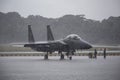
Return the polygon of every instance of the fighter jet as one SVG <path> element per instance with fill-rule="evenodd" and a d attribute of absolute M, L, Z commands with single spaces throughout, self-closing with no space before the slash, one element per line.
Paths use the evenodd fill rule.
<path fill-rule="evenodd" d="M 58 53 L 59 55 L 60 53 L 60 58 L 61 60 L 64 59 L 64 54 L 61 52 L 65 52 L 67 56 L 70 60 L 72 59 L 72 55 L 74 55 L 74 52 L 77 50 L 85 49 L 89 49 L 92 48 L 91 44 L 81 38 L 76 34 L 71 34 L 64 38 L 59 40 L 54 40 L 54 39 L 50 25 L 47 25 L 47 40 L 42 42 L 43 41 L 37 42 L 36 43 L 33 35 L 33 34 L 31 25 L 28 25 L 28 42 L 30 43 L 24 44 L 24 47 L 29 47 L 34 50 L 44 52 L 46 52 L 45 56 L 44 54 L 44 59 L 48 59 L 48 54 L 53 54 L 51 53 L 57 51 Z"/>

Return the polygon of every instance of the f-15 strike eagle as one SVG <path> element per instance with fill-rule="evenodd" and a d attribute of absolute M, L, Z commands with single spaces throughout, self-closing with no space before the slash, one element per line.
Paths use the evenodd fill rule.
<path fill-rule="evenodd" d="M 75 34 L 71 34 L 64 38 L 59 40 L 54 40 L 54 39 L 51 28 L 50 29 L 50 25 L 47 25 L 47 41 L 41 42 L 35 42 L 34 37 L 32 31 L 31 25 L 28 25 L 28 42 L 30 43 L 24 44 L 24 47 L 29 47 L 34 50 L 39 51 L 46 52 L 45 56 L 44 54 L 44 59 L 48 59 L 48 54 L 52 54 L 52 52 L 58 51 L 58 52 L 60 55 L 60 59 L 64 59 L 64 54 L 61 52 L 66 52 L 67 57 L 71 60 L 72 58 L 72 54 L 73 56 L 75 51 L 81 49 L 79 50 L 84 49 L 88 49 L 92 48 L 91 44 L 82 39 L 77 35 Z"/>

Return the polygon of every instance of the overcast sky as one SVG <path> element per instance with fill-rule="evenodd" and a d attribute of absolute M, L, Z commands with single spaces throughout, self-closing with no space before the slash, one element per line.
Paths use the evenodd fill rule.
<path fill-rule="evenodd" d="M 120 16 L 120 0 L 0 0 L 0 12 L 11 12 L 15 11 L 19 12 L 21 16 L 27 17 L 29 15 L 42 15 L 40 16 L 55 18 L 60 17 L 66 14 L 75 14 L 73 15 L 85 14 L 85 17 L 90 19 L 101 20 L 105 18 L 108 18 L 110 16 Z"/>

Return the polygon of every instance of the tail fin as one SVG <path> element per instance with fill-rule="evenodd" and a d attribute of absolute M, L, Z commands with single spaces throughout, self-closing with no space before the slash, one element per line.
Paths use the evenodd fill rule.
<path fill-rule="evenodd" d="M 31 25 L 28 25 L 28 39 L 29 43 L 34 43 L 35 42 L 34 37 L 32 32 Z"/>
<path fill-rule="evenodd" d="M 47 40 L 49 41 L 53 41 L 54 39 L 50 26 L 51 25 L 47 25 Z"/>

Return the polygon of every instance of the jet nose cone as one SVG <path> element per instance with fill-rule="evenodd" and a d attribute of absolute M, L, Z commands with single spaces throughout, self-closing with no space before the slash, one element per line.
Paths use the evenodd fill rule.
<path fill-rule="evenodd" d="M 81 44 L 83 49 L 88 49 L 92 48 L 91 44 L 83 40 L 82 39 Z"/>
<path fill-rule="evenodd" d="M 88 49 L 92 48 L 92 47 L 89 43 L 88 45 Z"/>
<path fill-rule="evenodd" d="M 91 44 L 87 44 L 87 49 L 88 49 L 92 48 Z"/>
<path fill-rule="evenodd" d="M 93 47 L 89 44 L 88 43 L 89 48 L 91 48 Z"/>

